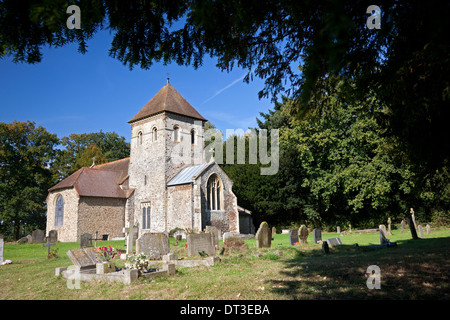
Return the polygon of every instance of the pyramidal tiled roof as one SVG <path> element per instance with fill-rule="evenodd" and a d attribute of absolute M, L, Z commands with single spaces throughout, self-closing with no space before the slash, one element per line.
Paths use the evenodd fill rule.
<path fill-rule="evenodd" d="M 136 121 L 164 111 L 171 112 L 177 114 L 182 115 L 196 119 L 206 121 L 206 119 L 200 115 L 172 85 L 168 81 L 167 84 L 159 90 L 159 91 L 137 114 L 128 122 L 131 123 Z"/>

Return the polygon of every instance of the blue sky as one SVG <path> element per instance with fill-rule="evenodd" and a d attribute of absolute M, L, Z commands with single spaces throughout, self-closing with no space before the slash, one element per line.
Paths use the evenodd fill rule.
<path fill-rule="evenodd" d="M 161 63 L 154 64 L 150 70 L 142 70 L 138 67 L 130 71 L 128 67 L 108 55 L 112 37 L 107 31 L 102 31 L 94 36 L 88 43 L 88 52 L 84 55 L 77 52 L 77 44 L 59 48 L 44 48 L 42 62 L 34 65 L 13 63 L 10 57 L 0 59 L 0 122 L 6 122 L 31 120 L 61 138 L 72 133 L 105 132 L 115 131 L 129 142 L 130 134 L 130 126 L 127 122 L 165 85 L 168 71 L 170 76 L 170 82 L 200 114 L 209 120 L 225 134 L 226 129 L 245 129 L 256 126 L 256 119 L 260 112 L 266 112 L 274 107 L 269 99 L 258 100 L 258 91 L 264 87 L 263 80 L 254 78 L 249 84 L 242 82 L 247 71 L 236 69 L 229 73 L 220 71 L 215 65 L 215 60 L 205 58 L 204 65 L 196 70 L 190 66 L 179 66 L 175 63 L 165 66 Z"/>

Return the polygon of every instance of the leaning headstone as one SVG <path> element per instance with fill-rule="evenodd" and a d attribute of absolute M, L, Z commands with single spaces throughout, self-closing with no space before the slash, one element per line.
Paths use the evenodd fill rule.
<path fill-rule="evenodd" d="M 187 242 L 188 256 L 200 256 L 204 257 L 205 255 L 210 256 L 215 256 L 215 248 L 213 244 L 213 239 L 212 241 L 213 233 L 200 233 L 198 234 L 192 233 L 187 235 Z"/>
<path fill-rule="evenodd" d="M 384 225 L 380 225 L 379 228 L 380 240 L 380 244 L 383 245 L 388 243 L 386 236 L 386 227 Z"/>
<path fill-rule="evenodd" d="M 423 232 L 423 228 L 422 225 L 418 225 L 419 238 L 424 238 Z"/>
<path fill-rule="evenodd" d="M 206 226 L 206 228 L 205 232 L 207 233 L 211 233 L 212 234 L 211 241 L 212 239 L 212 244 L 214 247 L 219 244 L 219 230 L 214 226 Z"/>
<path fill-rule="evenodd" d="M 95 268 L 96 266 L 97 260 L 94 248 L 84 248 L 80 249 L 75 249 L 67 251 L 67 255 L 70 259 L 74 265 L 80 269 L 85 268 Z"/>
<path fill-rule="evenodd" d="M 401 231 L 399 232 L 403 233 L 404 232 L 404 228 L 406 223 L 402 218 L 401 225 Z"/>
<path fill-rule="evenodd" d="M 340 238 L 330 238 L 323 241 L 328 243 L 328 245 L 342 245 L 342 242 Z"/>
<path fill-rule="evenodd" d="M 256 240 L 256 247 L 259 248 L 270 248 L 271 246 L 271 242 L 272 236 L 271 231 L 267 223 L 268 222 L 262 222 L 255 236 Z"/>
<path fill-rule="evenodd" d="M 3 264 L 3 260 L 4 244 L 3 236 L 4 235 L 0 234 L 0 265 Z"/>
<path fill-rule="evenodd" d="M 307 242 L 307 238 L 309 233 L 307 227 L 305 225 L 301 225 L 298 232 L 299 232 L 299 237 L 302 244 L 306 244 Z"/>
<path fill-rule="evenodd" d="M 50 242 L 52 243 L 56 243 L 58 238 L 58 234 L 57 230 L 50 230 L 49 233 L 48 237 Z"/>
<path fill-rule="evenodd" d="M 32 242 L 35 243 L 43 243 L 44 241 L 45 234 L 43 230 L 37 229 L 32 232 Z"/>
<path fill-rule="evenodd" d="M 289 241 L 290 245 L 294 245 L 294 244 L 299 242 L 298 231 L 297 229 L 292 229 L 290 230 L 289 231 Z"/>
<path fill-rule="evenodd" d="M 136 251 L 139 253 L 143 252 L 148 255 L 150 255 L 152 259 L 159 259 L 165 254 L 169 253 L 169 236 L 165 233 L 144 233 L 137 239 L 136 244 Z"/>
<path fill-rule="evenodd" d="M 426 228 L 427 235 L 431 233 L 431 228 L 429 224 L 428 225 L 427 223 Z"/>
<path fill-rule="evenodd" d="M 80 236 L 80 248 L 87 247 L 91 247 L 93 246 L 92 241 L 92 234 L 88 233 L 84 233 L 84 234 Z"/>
<path fill-rule="evenodd" d="M 415 240 L 418 239 L 417 233 L 415 227 L 414 222 L 412 218 L 413 217 L 411 217 L 408 222 L 410 229 L 412 238 Z"/>
<path fill-rule="evenodd" d="M 316 243 L 320 243 L 318 242 L 322 240 L 321 232 L 321 229 L 319 229 L 315 228 L 314 230 L 313 228 L 313 242 Z"/>

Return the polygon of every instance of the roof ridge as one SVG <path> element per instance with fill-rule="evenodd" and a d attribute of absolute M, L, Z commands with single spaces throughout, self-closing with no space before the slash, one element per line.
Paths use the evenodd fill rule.
<path fill-rule="evenodd" d="M 95 169 L 96 167 L 105 165 L 113 163 L 120 161 L 127 160 L 125 159 L 130 159 L 130 156 L 122 159 L 120 159 L 116 160 L 101 164 L 96 165 L 90 169 Z"/>

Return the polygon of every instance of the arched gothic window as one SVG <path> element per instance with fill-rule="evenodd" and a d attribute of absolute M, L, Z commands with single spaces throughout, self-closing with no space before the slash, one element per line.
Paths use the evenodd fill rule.
<path fill-rule="evenodd" d="M 64 200 L 62 196 L 63 195 L 58 195 L 56 202 L 55 213 L 55 226 L 61 226 L 63 225 L 64 211 Z"/>
<path fill-rule="evenodd" d="M 150 229 L 150 217 L 151 209 L 150 204 L 144 204 L 142 208 L 142 229 Z"/>
<path fill-rule="evenodd" d="M 222 210 L 223 208 L 223 192 L 222 183 L 219 177 L 215 174 L 214 174 L 208 179 L 207 188 L 207 197 L 208 209 L 211 210 Z"/>

